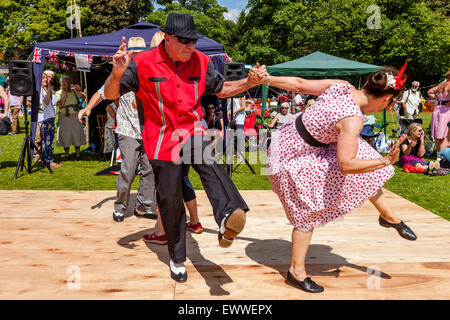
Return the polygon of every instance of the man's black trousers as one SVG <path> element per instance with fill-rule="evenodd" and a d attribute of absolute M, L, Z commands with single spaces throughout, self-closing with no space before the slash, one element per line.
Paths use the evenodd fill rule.
<path fill-rule="evenodd" d="M 190 163 L 191 167 L 198 173 L 205 191 L 213 209 L 213 213 L 216 221 L 219 227 L 224 218 L 238 208 L 242 209 L 246 212 L 249 210 L 247 205 L 239 193 L 230 177 L 227 174 L 223 167 L 215 162 L 212 152 L 213 148 L 209 147 L 211 151 L 205 150 L 209 145 L 210 141 L 203 140 L 201 136 L 194 136 L 183 147 L 182 151 L 181 162 L 175 163 L 171 161 L 150 160 L 154 172 L 156 188 L 159 196 L 159 208 L 163 225 L 168 241 L 168 247 L 171 260 L 176 263 L 182 263 L 186 261 L 186 214 L 182 194 L 182 163 Z M 199 157 L 200 152 L 203 156 Z"/>

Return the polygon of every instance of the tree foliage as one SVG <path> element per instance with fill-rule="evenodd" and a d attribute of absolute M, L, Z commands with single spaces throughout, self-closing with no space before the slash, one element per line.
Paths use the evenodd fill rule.
<path fill-rule="evenodd" d="M 73 37 L 77 37 L 77 31 L 68 28 L 67 22 L 71 15 L 69 8 L 73 3 L 69 0 L 0 0 L 0 46 L 8 50 L 30 54 L 32 48 L 36 42 L 48 41 Z M 153 8 L 151 1 L 141 0 L 80 0 L 76 2 L 80 10 L 81 27 L 83 36 L 113 32 L 144 19 Z M 12 54 L 6 51 L 3 61 L 12 58 Z"/>
<path fill-rule="evenodd" d="M 236 45 L 235 57 L 248 63 L 261 62 L 269 65 L 295 59 L 316 51 L 322 52 L 368 63 L 400 67 L 405 61 L 409 62 L 408 73 L 410 79 L 419 79 L 429 83 L 437 82 L 450 65 L 450 26 L 448 18 L 444 14 L 449 2 L 434 1 L 394 0 L 379 0 L 376 7 L 373 0 L 317 0 L 313 1 L 279 0 L 250 0 L 248 5 L 249 11 L 245 20 L 239 28 L 245 32 L 242 38 Z"/>
<path fill-rule="evenodd" d="M 162 5 L 163 7 L 149 14 L 146 21 L 162 26 L 165 25 L 165 22 L 168 15 L 172 13 L 188 13 L 193 15 L 195 24 L 198 31 L 204 35 L 225 45 L 226 51 L 230 54 L 232 54 L 234 50 L 233 41 L 236 25 L 231 21 L 225 19 L 223 14 L 229 10 L 227 8 L 219 5 L 216 0 L 200 0 L 186 1 L 182 0 L 178 1 L 166 0 L 157 0 L 158 4 Z"/>
<path fill-rule="evenodd" d="M 220 6 L 216 0 L 78 0 L 77 4 L 81 9 L 81 24 L 84 36 L 112 32 L 139 21 L 144 20 L 160 25 L 164 25 L 168 14 L 176 12 L 193 14 L 198 31 L 223 44 L 233 60 L 248 63 L 260 62 L 269 65 L 295 59 L 316 51 L 320 51 L 346 58 L 379 65 L 388 65 L 399 67 L 407 60 L 409 80 L 418 80 L 425 84 L 437 83 L 450 66 L 450 23 L 448 17 L 450 1 L 444 0 L 248 0 L 247 13 L 241 12 L 237 23 L 225 20 L 224 13 L 228 11 L 226 7 Z M 67 26 L 69 0 L 0 0 L 0 47 L 29 54 L 35 42 L 69 38 L 71 33 Z M 7 53 L 1 62 L 6 62 L 12 56 Z"/>

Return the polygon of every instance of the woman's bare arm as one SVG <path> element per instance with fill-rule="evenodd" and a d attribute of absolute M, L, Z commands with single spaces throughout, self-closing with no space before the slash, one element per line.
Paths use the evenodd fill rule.
<path fill-rule="evenodd" d="M 392 148 L 390 153 L 386 157 L 375 159 L 358 159 L 356 158 L 359 142 L 359 136 L 363 126 L 363 122 L 361 118 L 357 117 L 349 117 L 341 120 L 336 124 L 336 127 L 339 131 L 339 135 L 337 145 L 337 160 L 340 171 L 345 174 L 356 174 L 374 171 L 375 170 L 380 169 L 388 165 L 393 164 L 398 161 L 398 155 L 400 151 L 399 147 L 402 142 L 406 139 L 406 135 L 402 136 Z"/>
<path fill-rule="evenodd" d="M 437 99 L 436 94 L 438 92 L 439 86 L 440 85 L 436 86 L 428 90 L 428 92 L 427 92 L 430 97 L 434 99 Z"/>
<path fill-rule="evenodd" d="M 278 120 L 278 114 L 277 114 L 269 125 L 266 125 L 270 128 L 273 128 L 276 124 Z"/>
<path fill-rule="evenodd" d="M 299 92 L 300 93 L 314 95 L 318 96 L 324 91 L 330 87 L 347 81 L 343 81 L 345 80 L 332 79 L 310 80 L 297 77 L 286 77 L 270 76 L 270 81 L 269 85 L 289 91 Z M 264 83 L 268 85 L 268 78 Z"/>

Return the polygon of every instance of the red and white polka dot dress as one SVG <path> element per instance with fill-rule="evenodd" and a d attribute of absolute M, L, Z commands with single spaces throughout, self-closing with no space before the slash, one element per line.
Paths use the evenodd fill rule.
<path fill-rule="evenodd" d="M 363 114 L 348 90 L 352 86 L 347 83 L 342 83 L 325 90 L 315 103 L 304 112 L 302 118 L 305 127 L 316 140 L 329 145 L 323 148 L 313 147 L 306 143 L 300 136 L 295 127 L 295 121 L 299 114 L 293 116 L 289 122 L 280 128 L 270 144 L 267 161 L 269 177 L 273 191 L 279 196 L 289 220 L 296 229 L 306 231 L 324 224 L 342 216 L 358 206 L 371 197 L 393 176 L 394 170 L 391 165 L 375 171 L 359 174 L 344 174 L 340 172 L 337 161 L 337 144 L 338 132 L 334 125 L 343 118 L 354 116 L 365 118 Z M 357 155 L 357 159 L 370 159 L 381 158 L 381 155 L 360 137 Z"/>

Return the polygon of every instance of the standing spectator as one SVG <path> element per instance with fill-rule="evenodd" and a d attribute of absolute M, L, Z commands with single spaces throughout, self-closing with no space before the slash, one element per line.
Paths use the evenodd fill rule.
<path fill-rule="evenodd" d="M 85 143 L 85 135 L 81 124 L 78 120 L 78 112 L 82 103 L 85 99 L 85 95 L 81 92 L 81 88 L 77 84 L 71 87 L 71 79 L 67 76 L 63 76 L 60 80 L 61 89 L 56 92 L 56 103 L 59 108 L 58 119 L 59 125 L 57 134 L 58 138 L 58 146 L 64 147 L 65 153 L 65 160 L 69 159 L 70 146 L 73 145 L 76 151 L 76 159 L 80 159 L 80 146 Z"/>
<path fill-rule="evenodd" d="M 8 117 L 9 113 L 9 100 L 8 95 L 2 86 L 0 84 L 0 99 L 4 100 L 3 101 L 3 111 L 4 112 L 0 113 L 0 119 L 2 119 Z"/>
<path fill-rule="evenodd" d="M 23 100 L 23 96 L 18 96 L 12 95 L 10 91 L 10 87 L 9 83 L 10 79 L 8 76 L 6 80 L 7 82 L 7 86 L 8 84 L 7 90 L 9 102 L 9 107 L 11 115 L 11 124 L 12 130 L 11 135 L 14 135 L 20 133 L 20 128 L 19 115 L 20 113 Z"/>
<path fill-rule="evenodd" d="M 44 149 L 42 144 L 43 134 L 41 129 L 42 121 L 44 118 L 44 104 L 40 103 L 38 111 L 38 119 L 36 127 L 35 136 L 35 141 L 36 149 L 40 149 L 44 154 Z M 46 80 L 49 86 L 53 82 L 54 75 L 53 71 L 49 70 L 45 70 L 42 75 L 46 75 Z M 54 102 L 55 102 L 54 88 L 52 85 L 51 102 L 53 107 L 56 115 L 56 111 Z M 39 155 L 37 151 L 38 150 L 34 150 L 33 158 L 35 162 L 40 162 Z M 26 105 L 31 106 L 28 100 Z M 53 156 L 53 148 L 51 152 Z M 41 101 L 42 99 L 42 92 L 41 93 Z M 40 90 L 42 91 L 42 86 Z"/>
<path fill-rule="evenodd" d="M 117 222 L 123 221 L 125 213 L 129 205 L 131 186 L 134 180 L 136 171 L 139 165 L 142 173 L 139 178 L 139 187 L 135 205 L 134 206 L 134 213 L 136 217 L 142 217 L 150 219 L 157 219 L 154 172 L 145 151 L 142 136 L 142 129 L 139 117 L 139 112 L 137 108 L 135 92 L 130 91 L 120 96 L 118 100 L 118 107 L 116 113 L 116 132 L 118 136 L 119 147 L 121 154 L 121 168 L 116 184 L 117 194 L 117 198 L 114 204 L 113 220 Z M 78 117 L 81 123 L 83 114 L 89 116 L 92 109 L 98 105 L 102 100 L 106 100 L 105 93 L 105 86 L 102 86 L 91 98 L 86 108 L 80 111 Z M 146 49 L 144 40 L 140 37 L 133 37 L 129 39 L 128 47 L 134 47 L 136 54 Z"/>
<path fill-rule="evenodd" d="M 437 101 L 436 105 L 433 112 L 430 126 L 432 135 L 435 140 L 436 149 L 439 157 L 439 153 L 443 151 L 447 147 L 448 141 L 449 143 L 447 136 L 449 131 L 448 126 L 450 119 L 450 71 L 449 69 L 445 75 L 446 80 L 439 84 L 439 85 L 432 88 L 428 91 L 428 95 Z"/>
<path fill-rule="evenodd" d="M 405 91 L 402 96 L 400 103 L 404 109 L 405 119 L 414 119 L 418 118 L 419 112 L 419 105 L 421 102 L 421 94 L 419 90 L 419 82 L 413 80 L 411 89 Z"/>
<path fill-rule="evenodd" d="M 104 137 L 104 142 L 103 153 L 109 153 L 113 151 L 115 147 L 115 139 L 114 130 L 116 127 L 116 120 L 117 106 L 119 102 L 117 98 L 116 100 L 108 105 L 107 105 L 106 109 L 107 113 L 107 120 L 105 124 Z"/>
<path fill-rule="evenodd" d="M 235 121 L 236 127 L 235 131 L 235 135 L 237 140 L 237 145 L 236 154 L 239 162 L 244 161 L 245 143 L 244 127 L 246 115 L 245 107 L 245 97 L 243 96 L 239 98 L 237 97 L 232 98 L 233 100 L 233 118 Z M 232 109 L 230 105 L 228 109 Z"/>
<path fill-rule="evenodd" d="M 41 130 L 42 138 L 42 152 L 44 156 L 44 160 L 52 167 L 58 167 L 61 165 L 54 161 L 53 154 L 54 143 L 55 123 L 55 119 L 56 115 L 55 110 L 52 103 L 52 98 L 53 86 L 49 83 L 48 77 L 46 73 L 44 73 L 42 78 L 40 98 L 40 107 L 43 111 L 42 113 L 38 113 L 38 122 L 40 126 Z"/>
<path fill-rule="evenodd" d="M 9 106 L 8 95 L 4 89 L 1 83 L 0 84 L 0 120 L 4 118 L 8 117 L 9 110 Z M 1 148 L 0 151 L 1 153 Z"/>
<path fill-rule="evenodd" d="M 303 103 L 303 99 L 300 93 L 296 93 L 294 99 L 296 108 L 296 112 L 300 112 L 304 110 L 302 110 Z"/>

